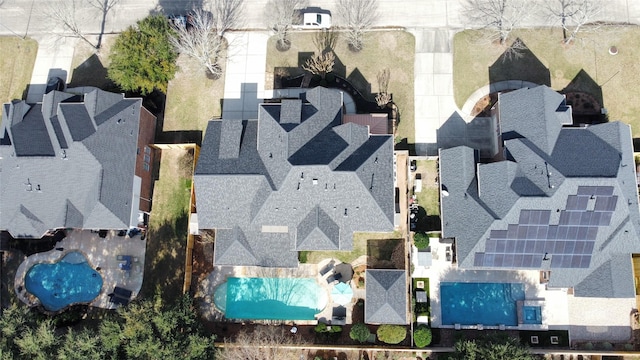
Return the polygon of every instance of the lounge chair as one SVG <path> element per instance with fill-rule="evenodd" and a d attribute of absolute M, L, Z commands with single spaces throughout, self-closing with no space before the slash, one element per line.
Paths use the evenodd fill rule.
<path fill-rule="evenodd" d="M 124 261 L 125 259 L 124 255 L 117 255 L 116 257 L 118 261 Z"/>
<path fill-rule="evenodd" d="M 337 274 L 333 274 L 329 276 L 326 280 L 328 284 L 330 284 L 334 282 L 335 281 L 336 281 L 335 275 Z"/>
<path fill-rule="evenodd" d="M 323 276 L 327 274 L 327 273 L 333 269 L 333 264 L 334 266 L 335 262 L 334 260 L 331 260 L 328 264 L 323 267 L 319 272 L 321 276 Z"/>

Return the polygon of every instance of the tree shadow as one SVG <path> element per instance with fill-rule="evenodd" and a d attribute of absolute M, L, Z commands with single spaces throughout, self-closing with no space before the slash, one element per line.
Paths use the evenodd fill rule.
<path fill-rule="evenodd" d="M 528 81 L 538 84 L 550 86 L 551 84 L 550 71 L 531 51 L 520 39 L 516 39 L 512 45 L 489 67 L 489 82 L 492 84 L 500 81 L 517 80 Z"/>
<path fill-rule="evenodd" d="M 404 243 L 402 239 L 369 239 L 367 242 L 367 257 L 368 255 L 367 266 L 370 269 L 404 269 Z M 398 256 L 399 253 L 402 256 Z"/>
<path fill-rule="evenodd" d="M 156 7 L 149 13 L 152 15 L 156 14 L 175 15 L 183 15 L 194 9 L 202 9 L 204 4 L 204 0 L 189 0 L 185 1 L 165 0 L 158 0 Z"/>

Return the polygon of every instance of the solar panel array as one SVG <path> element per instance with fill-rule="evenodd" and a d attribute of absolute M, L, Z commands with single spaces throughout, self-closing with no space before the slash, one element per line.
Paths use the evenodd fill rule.
<path fill-rule="evenodd" d="M 485 252 L 475 252 L 474 266 L 521 268 L 540 268 L 543 261 L 550 261 L 550 268 L 589 268 L 599 227 L 609 226 L 619 198 L 613 194 L 613 186 L 580 186 L 576 195 L 568 196 L 565 209 L 560 211 L 558 224 L 550 224 L 551 210 L 522 209 L 517 224 L 509 224 L 506 230 L 491 230 L 490 235 L 485 244 Z"/>

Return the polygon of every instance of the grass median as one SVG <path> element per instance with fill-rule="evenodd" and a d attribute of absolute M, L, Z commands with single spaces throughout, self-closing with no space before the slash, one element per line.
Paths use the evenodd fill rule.
<path fill-rule="evenodd" d="M 0 100 L 4 103 L 16 99 L 22 99 L 26 97 L 27 87 L 30 81 L 37 53 L 38 45 L 36 41 L 31 39 L 24 39 L 16 37 L 0 37 L 0 51 L 3 55 L 0 59 L 0 89 Z"/>

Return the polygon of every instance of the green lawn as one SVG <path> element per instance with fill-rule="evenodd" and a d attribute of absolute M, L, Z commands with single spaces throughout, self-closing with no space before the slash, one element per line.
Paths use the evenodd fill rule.
<path fill-rule="evenodd" d="M 148 299 L 157 291 L 161 291 L 165 302 L 170 302 L 180 296 L 182 292 L 184 277 L 185 254 L 191 179 L 191 175 L 187 176 L 189 163 L 181 159 L 187 155 L 187 150 L 175 149 L 171 150 L 162 150 L 159 173 L 159 178 L 155 183 L 147 244 L 144 280 L 141 295 Z"/>
<path fill-rule="evenodd" d="M 490 83 L 489 68 L 495 63 L 492 69 L 492 81 L 511 79 L 538 81 L 548 79 L 553 89 L 562 91 L 583 69 L 589 77 L 582 76 L 577 86 L 583 91 L 592 92 L 598 88 L 589 84 L 588 77 L 594 80 L 602 89 L 604 107 L 608 110 L 610 120 L 620 120 L 631 125 L 634 134 L 640 134 L 640 104 L 637 100 L 640 96 L 640 89 L 637 85 L 640 78 L 640 28 L 633 26 L 602 27 L 596 32 L 586 32 L 579 34 L 580 38 L 570 45 L 563 45 L 560 28 L 526 29 L 514 31 L 512 38 L 520 37 L 531 52 L 525 54 L 524 58 L 514 61 L 507 60 L 503 62 L 499 59 L 504 49 L 496 45 L 478 45 L 477 40 L 479 31 L 469 30 L 458 33 L 454 39 L 454 91 L 456 103 L 460 108 L 475 90 Z M 614 56 L 609 54 L 609 47 L 616 45 L 619 52 Z M 540 64 L 549 69 L 548 75 L 543 72 Z"/>
<path fill-rule="evenodd" d="M 435 180 L 437 176 L 437 164 L 435 160 L 419 160 L 417 163 L 417 168 L 416 172 L 422 174 L 422 190 L 420 193 L 416 193 L 418 204 L 423 207 L 430 216 L 440 216 L 439 197 L 439 188 L 436 183 Z"/>
<path fill-rule="evenodd" d="M 397 132 L 397 138 L 406 138 L 409 143 L 415 143 L 413 78 L 414 79 L 415 38 L 410 33 L 399 31 L 377 31 L 368 33 L 364 49 L 356 53 L 349 50 L 346 43 L 343 39 L 338 38 L 334 51 L 336 55 L 336 63 L 333 70 L 339 75 L 346 76 L 359 91 L 373 100 L 378 91 L 377 74 L 384 68 L 390 69 L 390 78 L 388 91 L 393 94 L 393 99 L 399 108 L 400 116 Z M 273 88 L 274 76 L 291 76 L 304 73 L 301 67 L 305 60 L 317 50 L 314 40 L 315 32 L 297 32 L 291 34 L 292 47 L 287 51 L 278 51 L 275 46 L 275 37 L 270 38 L 267 47 L 266 88 Z"/>
<path fill-rule="evenodd" d="M 0 90 L 0 101 L 3 103 L 16 99 L 21 99 L 25 98 L 28 85 L 30 81 L 34 65 L 38 47 L 37 41 L 30 39 L 23 39 L 15 37 L 0 37 L 0 51 L 3 55 L 0 58 Z"/>
<path fill-rule="evenodd" d="M 378 240 L 393 239 L 393 240 L 401 238 L 401 234 L 397 232 L 381 233 L 369 233 L 359 232 L 353 234 L 353 250 L 349 252 L 345 251 L 315 251 L 305 252 L 307 257 L 307 263 L 319 263 L 321 260 L 329 258 L 334 258 L 346 263 L 350 263 L 362 255 L 367 255 L 367 248 L 370 240 Z"/>
<path fill-rule="evenodd" d="M 224 76 L 215 80 L 207 78 L 204 72 L 192 58 L 181 55 L 178 60 L 179 69 L 174 78 L 168 84 L 163 131 L 198 130 L 205 131 L 208 121 L 213 118 L 221 118 L 221 103 L 224 93 Z"/>

